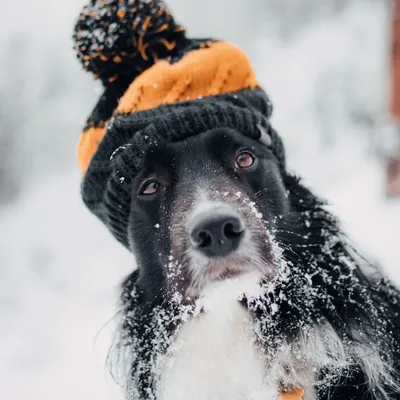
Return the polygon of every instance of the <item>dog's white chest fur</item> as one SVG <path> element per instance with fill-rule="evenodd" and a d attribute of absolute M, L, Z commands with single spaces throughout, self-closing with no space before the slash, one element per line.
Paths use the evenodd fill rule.
<path fill-rule="evenodd" d="M 262 353 L 255 344 L 251 318 L 245 308 L 241 306 L 237 299 L 243 293 L 253 293 L 258 290 L 259 274 L 250 274 L 234 280 L 221 282 L 208 287 L 199 300 L 204 308 L 204 313 L 186 323 L 181 330 L 175 343 L 171 348 L 169 356 L 164 366 L 161 378 L 159 395 L 162 400 L 271 400 L 277 398 L 277 389 L 266 384 L 266 372 Z"/>

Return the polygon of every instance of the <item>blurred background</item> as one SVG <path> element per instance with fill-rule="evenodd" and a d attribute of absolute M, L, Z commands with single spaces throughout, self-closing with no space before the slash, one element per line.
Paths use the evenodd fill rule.
<path fill-rule="evenodd" d="M 98 83 L 82 70 L 72 50 L 71 36 L 74 22 L 84 1 L 22 0 L 15 2 L 1 0 L 3 13 L 0 28 L 0 317 L 0 399 L 122 400 L 120 389 L 107 374 L 105 359 L 111 336 L 119 283 L 134 267 L 134 260 L 84 207 L 79 196 L 80 175 L 75 159 L 75 147 L 84 123 L 101 91 Z M 389 276 L 400 284 L 400 200 L 387 197 L 387 159 L 395 152 L 398 133 L 391 114 L 392 2 L 385 0 L 168 0 L 178 22 L 185 24 L 190 34 L 220 37 L 238 43 L 249 55 L 261 81 L 275 105 L 273 124 L 284 138 L 287 147 L 289 168 L 299 173 L 316 192 L 330 201 L 333 209 L 341 218 L 345 229 L 364 252 L 381 263 Z"/>

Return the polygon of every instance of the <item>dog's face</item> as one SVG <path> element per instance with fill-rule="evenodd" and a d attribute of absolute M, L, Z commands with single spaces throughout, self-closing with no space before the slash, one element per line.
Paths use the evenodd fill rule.
<path fill-rule="evenodd" d="M 139 283 L 146 281 L 143 286 L 154 293 L 166 288 L 179 292 L 186 297 L 196 297 L 208 283 L 257 270 L 268 280 L 274 276 L 276 266 L 271 233 L 277 220 L 288 211 L 289 203 L 276 158 L 267 146 L 233 130 L 219 129 L 207 132 L 179 142 L 161 144 L 145 155 L 142 169 L 134 181 L 132 194 L 133 198 L 130 221 L 130 242 L 139 264 Z"/>

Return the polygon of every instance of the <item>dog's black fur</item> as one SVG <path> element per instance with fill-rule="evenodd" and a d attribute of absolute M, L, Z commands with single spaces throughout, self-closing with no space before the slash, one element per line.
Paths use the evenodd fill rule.
<path fill-rule="evenodd" d="M 127 357 L 119 361 L 129 364 L 128 377 L 128 398 L 150 399 L 156 380 L 150 366 L 166 351 L 182 321 L 182 314 L 190 311 L 192 299 L 187 299 L 185 292 L 191 282 L 185 261 L 185 247 L 189 245 L 182 226 L 189 213 L 198 187 L 207 186 L 217 199 L 222 201 L 239 202 L 233 195 L 238 190 L 262 213 L 266 230 L 270 232 L 281 251 L 279 263 L 284 264 L 287 274 L 282 279 L 278 267 L 273 291 L 269 291 L 262 299 L 243 299 L 241 303 L 253 313 L 260 342 L 269 349 L 271 360 L 281 343 L 294 341 L 301 331 L 325 324 L 330 325 L 342 342 L 350 361 L 348 367 L 336 370 L 320 370 L 316 388 L 319 399 L 345 399 L 364 400 L 382 398 L 400 399 L 398 388 L 400 325 L 399 291 L 379 274 L 378 270 L 356 252 L 342 232 L 337 220 L 327 211 L 323 202 L 302 185 L 300 180 L 281 168 L 270 150 L 266 146 L 235 131 L 221 129 L 200 134 L 180 142 L 160 144 L 145 153 L 141 173 L 133 180 L 130 225 L 130 242 L 137 259 L 138 269 L 127 278 L 123 286 L 120 335 L 116 344 L 117 354 Z M 389 367 L 386 374 L 376 374 L 377 381 L 373 382 L 360 357 L 351 351 L 357 343 L 367 350 Z M 250 169 L 235 168 L 235 156 L 244 149 L 254 154 L 256 161 Z M 149 196 L 142 195 L 143 184 L 153 179 L 162 185 L 156 194 Z M 259 246 L 261 256 L 266 263 L 272 263 L 271 243 L 265 248 Z M 271 304 L 278 305 L 278 313 L 271 313 Z M 228 200 L 221 193 L 229 193 Z"/>

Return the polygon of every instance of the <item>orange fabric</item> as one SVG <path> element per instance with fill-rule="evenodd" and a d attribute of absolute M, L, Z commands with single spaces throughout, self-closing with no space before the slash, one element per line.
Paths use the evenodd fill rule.
<path fill-rule="evenodd" d="M 179 62 L 172 64 L 165 60 L 160 61 L 137 77 L 122 97 L 116 111 L 123 114 L 154 108 L 160 105 L 196 99 L 200 96 L 215 95 L 232 92 L 247 88 L 255 88 L 259 86 L 256 77 L 249 60 L 245 53 L 235 46 L 226 42 L 215 42 L 210 47 L 192 51 L 183 57 Z"/>
<path fill-rule="evenodd" d="M 295 388 L 288 392 L 281 392 L 281 400 L 302 400 L 304 395 L 304 389 L 302 388 Z"/>
<path fill-rule="evenodd" d="M 235 46 L 226 42 L 216 42 L 207 47 L 189 52 L 179 61 L 173 64 L 165 60 L 159 61 L 136 78 L 121 98 L 116 111 L 122 114 L 126 114 L 153 108 L 163 104 L 169 104 L 189 100 L 194 100 L 201 96 L 217 95 L 236 91 L 247 88 L 255 88 L 259 86 L 249 60 L 245 53 Z M 105 133 L 105 127 L 92 127 L 82 133 L 78 146 L 78 161 L 83 175 L 84 174 Z M 139 43 L 139 49 L 145 58 L 146 45 Z M 167 42 L 165 46 L 172 46 L 175 44 Z M 113 76 L 109 81 L 115 80 L 118 76 Z"/>
<path fill-rule="evenodd" d="M 78 145 L 78 152 L 77 156 L 79 165 L 81 169 L 82 174 L 84 175 L 94 154 L 95 154 L 101 141 L 104 136 L 106 129 L 105 127 L 92 127 L 82 132 Z"/>

